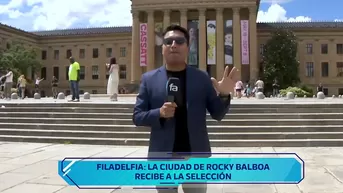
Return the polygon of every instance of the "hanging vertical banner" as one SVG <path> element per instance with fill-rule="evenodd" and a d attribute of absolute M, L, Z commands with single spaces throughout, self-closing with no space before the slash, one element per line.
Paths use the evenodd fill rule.
<path fill-rule="evenodd" d="M 209 20 L 211 21 L 207 21 L 207 64 L 210 65 L 215 65 L 216 63 L 216 21 L 214 20 Z"/>
<path fill-rule="evenodd" d="M 225 64 L 233 64 L 233 35 L 232 20 L 227 20 L 224 25 L 224 46 L 225 60 Z"/>
<path fill-rule="evenodd" d="M 189 65 L 198 66 L 198 21 L 196 20 L 191 20 L 193 21 L 188 21 L 188 29 L 190 37 L 189 48 L 189 52 L 188 63 Z"/>
<path fill-rule="evenodd" d="M 250 63 L 249 56 L 249 20 L 241 20 L 241 46 L 242 60 L 242 64 L 246 65 Z"/>
<path fill-rule="evenodd" d="M 163 23 L 161 22 L 156 22 L 155 25 L 155 62 L 156 66 L 160 66 L 163 65 L 162 47 L 163 41 Z"/>
<path fill-rule="evenodd" d="M 148 42 L 147 31 L 148 27 L 147 23 L 141 23 L 140 26 L 140 66 L 147 66 L 147 46 Z"/>

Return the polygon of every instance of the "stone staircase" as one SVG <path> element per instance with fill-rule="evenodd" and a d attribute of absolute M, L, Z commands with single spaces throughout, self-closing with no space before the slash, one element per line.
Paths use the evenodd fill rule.
<path fill-rule="evenodd" d="M 10 141 L 78 144 L 111 145 L 138 145 L 147 146 L 149 142 L 149 128 L 135 127 L 132 122 L 132 104 L 102 104 L 80 103 L 36 103 L 18 104 L 11 103 L 5 104 L 5 108 L 0 108 L 0 141 Z M 343 146 L 343 104 L 233 104 L 230 111 L 220 123 L 208 117 L 208 130 L 213 147 L 256 146 Z"/>

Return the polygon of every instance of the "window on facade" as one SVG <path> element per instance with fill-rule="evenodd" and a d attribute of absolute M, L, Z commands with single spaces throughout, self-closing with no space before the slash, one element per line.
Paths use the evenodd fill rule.
<path fill-rule="evenodd" d="M 35 78 L 36 74 L 36 70 L 37 69 L 33 68 L 31 70 L 31 80 L 35 80 L 36 76 Z"/>
<path fill-rule="evenodd" d="M 313 77 L 314 75 L 314 63 L 312 62 L 307 62 L 306 65 L 306 77 Z"/>
<path fill-rule="evenodd" d="M 122 79 L 126 79 L 126 65 L 119 65 L 119 78 Z"/>
<path fill-rule="evenodd" d="M 112 57 L 112 48 L 106 48 L 106 57 Z"/>
<path fill-rule="evenodd" d="M 328 44 L 321 44 L 321 53 L 324 54 L 328 54 Z"/>
<path fill-rule="evenodd" d="M 106 79 L 109 79 L 109 72 L 107 67 L 105 66 L 106 75 Z"/>
<path fill-rule="evenodd" d="M 54 59 L 57 60 L 59 59 L 59 50 L 54 50 Z"/>
<path fill-rule="evenodd" d="M 264 44 L 260 44 L 260 55 L 262 56 L 264 53 L 265 45 Z"/>
<path fill-rule="evenodd" d="M 81 59 L 85 58 L 85 49 L 79 49 L 79 58 Z"/>
<path fill-rule="evenodd" d="M 66 80 L 69 80 L 69 66 L 66 66 L 65 69 L 65 74 Z"/>
<path fill-rule="evenodd" d="M 41 73 L 40 78 L 42 78 L 46 79 L 46 73 L 47 75 L 46 67 L 42 67 L 44 68 L 41 68 Z"/>
<path fill-rule="evenodd" d="M 69 48 L 66 52 L 66 58 L 69 59 L 72 55 L 72 50 L 70 49 Z"/>
<path fill-rule="evenodd" d="M 59 67 L 53 67 L 53 76 L 55 76 L 59 81 Z"/>
<path fill-rule="evenodd" d="M 306 45 L 306 53 L 308 54 L 312 54 L 313 52 L 313 44 L 309 44 L 311 43 L 307 44 Z"/>
<path fill-rule="evenodd" d="M 336 48 L 337 54 L 343 54 L 343 44 L 336 44 Z"/>
<path fill-rule="evenodd" d="M 338 88 L 338 95 L 343 95 L 343 88 Z"/>
<path fill-rule="evenodd" d="M 323 92 L 326 97 L 328 94 L 328 88 L 323 88 Z"/>
<path fill-rule="evenodd" d="M 99 70 L 97 65 L 93 65 L 92 68 L 92 79 L 98 79 L 99 77 Z"/>
<path fill-rule="evenodd" d="M 93 53 L 92 54 L 93 58 L 98 58 L 99 56 L 99 52 L 98 48 L 93 48 Z"/>
<path fill-rule="evenodd" d="M 47 58 L 47 51 L 45 50 L 43 50 L 41 54 L 42 54 L 42 60 L 46 60 Z"/>
<path fill-rule="evenodd" d="M 46 97 L 45 91 L 43 90 L 41 90 L 40 93 L 41 97 Z"/>
<path fill-rule="evenodd" d="M 92 90 L 92 94 L 97 94 L 97 90 Z"/>
<path fill-rule="evenodd" d="M 120 57 L 126 57 L 126 48 L 124 47 L 120 47 Z"/>
<path fill-rule="evenodd" d="M 327 62 L 322 62 L 321 65 L 321 73 L 322 77 L 328 77 L 329 75 L 329 63 Z"/>
<path fill-rule="evenodd" d="M 338 62 L 336 63 L 337 73 L 337 77 L 343 77 L 343 62 Z"/>
<path fill-rule="evenodd" d="M 80 66 L 80 80 L 84 80 L 85 78 L 85 66 Z"/>

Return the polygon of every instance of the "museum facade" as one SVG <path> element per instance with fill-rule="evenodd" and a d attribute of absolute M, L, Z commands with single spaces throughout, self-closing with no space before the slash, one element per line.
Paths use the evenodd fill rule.
<path fill-rule="evenodd" d="M 104 64 L 112 57 L 116 57 L 119 65 L 120 86 L 128 92 L 135 90 L 142 74 L 163 65 L 163 58 L 161 53 L 163 28 L 171 24 L 177 24 L 186 28 L 190 34 L 190 46 L 188 64 L 208 72 L 212 77 L 221 77 L 225 66 L 240 68 L 241 81 L 254 82 L 258 77 L 261 66 L 260 64 L 264 46 L 270 37 L 270 33 L 277 28 L 283 28 L 292 30 L 298 38 L 298 58 L 300 62 L 299 74 L 302 83 L 315 88 L 319 83 L 323 83 L 325 94 L 343 94 L 343 23 L 337 22 L 309 22 L 287 23 L 256 23 L 259 1 L 253 0 L 167 0 L 163 1 L 149 0 L 132 0 L 132 27 L 112 27 L 56 30 L 48 31 L 28 32 L 5 25 L 0 24 L 0 46 L 4 46 L 13 40 L 21 41 L 25 44 L 39 49 L 43 69 L 28 69 L 27 76 L 32 79 L 37 76 L 46 78 L 42 83 L 42 95 L 51 95 L 50 83 L 53 75 L 59 79 L 59 90 L 70 93 L 67 77 L 68 59 L 72 55 L 81 64 L 81 80 L 80 84 L 81 92 L 88 92 L 96 94 L 105 93 L 108 75 Z"/>

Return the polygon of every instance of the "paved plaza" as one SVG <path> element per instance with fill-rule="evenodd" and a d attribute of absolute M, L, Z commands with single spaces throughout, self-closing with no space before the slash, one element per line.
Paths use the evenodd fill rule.
<path fill-rule="evenodd" d="M 61 144 L 20 143 L 0 142 L 0 193 L 73 193 L 77 192 L 90 193 L 119 193 L 123 192 L 130 193 L 143 192 L 150 193 L 157 192 L 154 190 L 132 190 L 128 189 L 122 190 L 79 190 L 75 187 L 68 186 L 57 174 L 57 161 L 69 156 L 78 157 L 96 157 L 123 156 L 130 157 L 145 156 L 147 153 L 147 147 L 141 147 L 97 146 L 85 145 Z M 341 147 L 288 148 L 270 147 L 252 148 L 214 148 L 213 152 L 248 152 L 261 153 L 282 152 L 297 153 L 306 163 L 305 174 L 305 178 L 299 185 L 209 185 L 208 193 L 343 193 L 343 152 Z"/>

